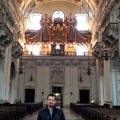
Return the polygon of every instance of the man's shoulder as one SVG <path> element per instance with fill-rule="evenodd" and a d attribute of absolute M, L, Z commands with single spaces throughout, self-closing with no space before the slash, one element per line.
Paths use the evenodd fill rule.
<path fill-rule="evenodd" d="M 44 108 L 40 110 L 39 113 L 44 113 L 46 110 L 46 108 Z"/>
<path fill-rule="evenodd" d="M 55 108 L 56 111 L 61 112 L 62 112 L 62 110 L 58 108 Z"/>

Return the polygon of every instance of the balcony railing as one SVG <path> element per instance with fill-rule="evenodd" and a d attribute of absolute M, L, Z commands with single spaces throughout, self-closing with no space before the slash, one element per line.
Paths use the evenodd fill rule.
<path fill-rule="evenodd" d="M 118 23 L 109 23 L 102 34 L 102 39 L 105 39 L 106 37 L 106 35 L 108 35 L 110 31 L 118 30 Z"/>
<path fill-rule="evenodd" d="M 23 56 L 32 56 L 30 55 L 37 56 L 52 56 L 51 52 L 49 51 L 40 51 L 39 54 L 35 54 L 30 51 L 24 51 L 23 54 Z M 88 52 L 83 52 L 83 54 L 81 55 L 82 54 L 78 54 L 75 52 L 64 52 L 64 55 L 62 55 L 63 56 L 88 56 Z M 93 56 L 91 51 L 90 53 L 89 51 L 89 56 Z M 61 55 L 53 55 L 56 56 L 61 56 Z"/>

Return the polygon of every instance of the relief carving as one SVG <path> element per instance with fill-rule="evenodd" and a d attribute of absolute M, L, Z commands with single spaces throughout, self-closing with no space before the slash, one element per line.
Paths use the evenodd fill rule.
<path fill-rule="evenodd" d="M 50 83 L 53 84 L 64 84 L 64 68 L 52 68 L 50 71 Z"/>

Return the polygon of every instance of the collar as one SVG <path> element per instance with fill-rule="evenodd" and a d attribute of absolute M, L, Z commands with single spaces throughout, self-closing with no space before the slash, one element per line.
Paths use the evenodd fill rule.
<path fill-rule="evenodd" d="M 54 105 L 53 110 L 53 114 L 56 110 L 56 107 Z M 46 108 L 48 112 L 49 111 L 48 106 L 47 104 Z"/>

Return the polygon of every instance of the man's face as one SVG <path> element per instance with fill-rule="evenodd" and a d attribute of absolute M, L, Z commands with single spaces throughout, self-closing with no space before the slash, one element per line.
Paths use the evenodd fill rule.
<path fill-rule="evenodd" d="M 54 106 L 56 103 L 55 97 L 51 96 L 49 96 L 47 100 L 47 103 L 49 107 L 54 107 Z"/>

